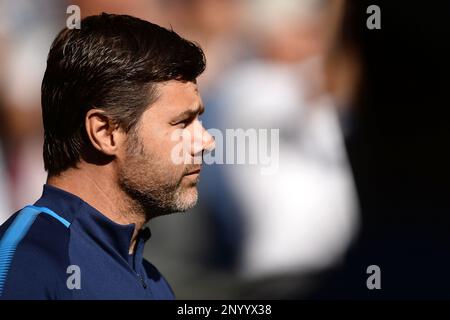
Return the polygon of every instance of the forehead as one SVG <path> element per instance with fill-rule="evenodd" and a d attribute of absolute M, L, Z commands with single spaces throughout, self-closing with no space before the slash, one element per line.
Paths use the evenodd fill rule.
<path fill-rule="evenodd" d="M 202 103 L 197 84 L 192 82 L 185 82 L 172 80 L 158 84 L 157 85 L 157 94 L 158 98 L 146 112 L 155 116 L 162 117 L 170 117 L 184 111 L 191 109 L 197 109 Z"/>

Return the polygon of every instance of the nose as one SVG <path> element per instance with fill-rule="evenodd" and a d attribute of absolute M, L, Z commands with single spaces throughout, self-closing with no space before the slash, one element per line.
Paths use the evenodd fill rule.
<path fill-rule="evenodd" d="M 194 156 L 201 154 L 204 154 L 204 152 L 211 152 L 215 147 L 215 142 L 214 137 L 210 134 L 208 132 L 199 121 L 195 126 L 194 130 L 191 150 L 191 154 Z"/>
<path fill-rule="evenodd" d="M 202 143 L 203 147 L 203 151 L 210 152 L 214 150 L 216 145 L 215 144 L 215 140 L 213 136 L 204 128 L 203 127 Z"/>

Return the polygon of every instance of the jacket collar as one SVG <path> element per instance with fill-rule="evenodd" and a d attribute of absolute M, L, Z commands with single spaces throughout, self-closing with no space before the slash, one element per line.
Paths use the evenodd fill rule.
<path fill-rule="evenodd" d="M 129 249 L 133 233 L 135 228 L 135 224 L 122 225 L 115 222 L 108 218 L 99 211 L 77 196 L 68 192 L 53 186 L 45 184 L 41 198 L 34 205 L 41 206 L 49 208 L 72 224 L 75 222 L 86 235 L 91 238 L 105 250 L 116 252 L 127 261 L 129 261 Z M 135 256 L 141 260 L 143 255 L 144 243 L 152 236 L 148 227 L 141 230 L 138 234 L 137 243 L 135 249 Z"/>

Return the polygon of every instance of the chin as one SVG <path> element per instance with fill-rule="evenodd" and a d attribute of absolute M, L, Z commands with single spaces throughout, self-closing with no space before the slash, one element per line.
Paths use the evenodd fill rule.
<path fill-rule="evenodd" d="M 198 192 L 196 187 L 192 186 L 180 194 L 176 202 L 177 211 L 179 212 L 183 212 L 188 210 L 194 207 L 196 204 L 198 200 Z"/>

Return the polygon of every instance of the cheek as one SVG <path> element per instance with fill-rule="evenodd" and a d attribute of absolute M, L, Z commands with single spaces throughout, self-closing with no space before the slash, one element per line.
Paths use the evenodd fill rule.
<path fill-rule="evenodd" d="M 174 129 L 172 126 L 170 129 L 166 128 L 162 128 L 158 130 L 155 128 L 145 131 L 147 132 L 142 131 L 141 141 L 144 145 L 144 149 L 147 159 L 153 159 L 152 164 L 159 171 L 163 171 L 167 174 L 178 176 L 183 172 L 184 168 L 185 148 L 183 148 L 186 139 L 181 133 L 186 130 Z"/>
<path fill-rule="evenodd" d="M 141 130 L 140 134 L 141 136 L 141 140 L 145 147 L 146 151 L 156 155 L 157 156 L 162 158 L 167 153 L 166 150 L 170 149 L 171 139 L 171 132 L 163 127 L 163 128 L 156 126 L 152 126 L 146 130 Z"/>
<path fill-rule="evenodd" d="M 174 165 L 182 165 L 188 162 L 189 158 L 191 143 L 190 133 L 188 129 L 175 128 L 166 134 L 163 139 L 165 147 L 165 153 L 168 154 L 171 160 Z"/>

